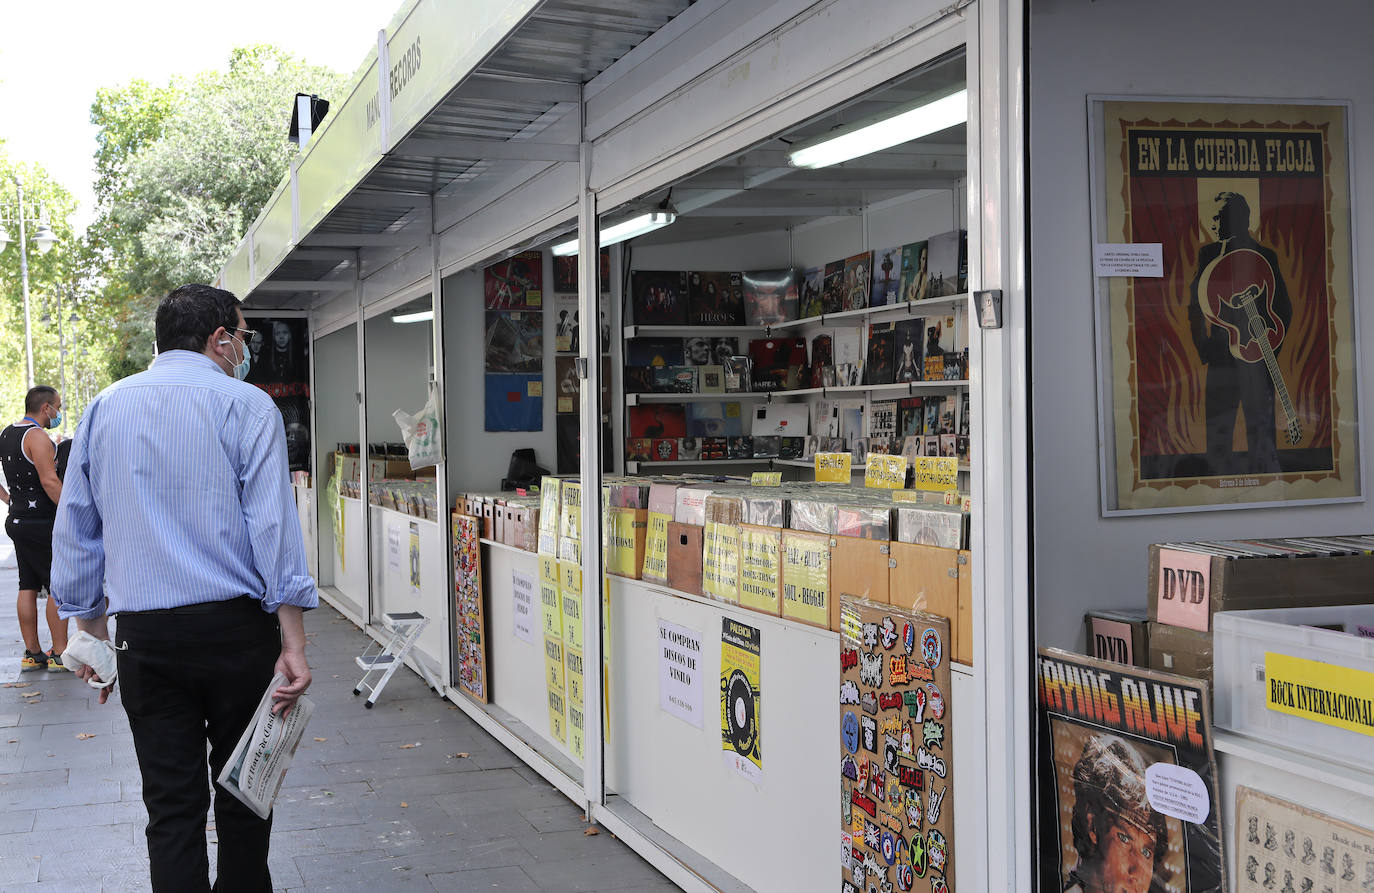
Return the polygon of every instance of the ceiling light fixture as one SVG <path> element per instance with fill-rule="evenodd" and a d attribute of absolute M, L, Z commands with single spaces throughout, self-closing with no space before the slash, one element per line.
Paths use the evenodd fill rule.
<path fill-rule="evenodd" d="M 432 322 L 433 318 L 433 309 L 405 314 L 393 314 L 392 321 L 399 324 L 426 322 Z"/>
<path fill-rule="evenodd" d="M 859 123 L 838 134 L 832 133 L 792 148 L 789 155 L 791 166 L 816 169 L 832 165 L 893 147 L 966 122 L 968 114 L 967 89 L 961 90 L 933 101 L 927 100 L 897 113 Z"/>
<path fill-rule="evenodd" d="M 677 217 L 676 211 L 671 209 L 656 209 L 600 230 L 600 245 L 604 247 L 631 239 L 673 224 Z M 579 254 L 579 242 L 577 238 L 553 246 L 552 253 L 556 256 L 567 256 Z"/>

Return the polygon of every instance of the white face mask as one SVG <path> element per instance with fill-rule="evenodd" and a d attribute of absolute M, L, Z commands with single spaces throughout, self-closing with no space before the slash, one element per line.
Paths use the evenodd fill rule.
<path fill-rule="evenodd" d="M 230 336 L 230 338 L 222 339 L 217 343 L 224 345 L 238 341 L 241 351 L 242 360 L 233 366 L 232 375 L 237 379 L 241 381 L 245 379 L 250 367 L 250 357 L 246 348 L 246 344 L 242 340 L 235 336 Z"/>

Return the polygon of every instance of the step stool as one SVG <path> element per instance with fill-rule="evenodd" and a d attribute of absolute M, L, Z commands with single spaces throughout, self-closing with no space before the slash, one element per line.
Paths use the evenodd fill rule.
<path fill-rule="evenodd" d="M 383 626 L 392 636 L 384 647 L 378 640 L 369 644 L 363 655 L 355 657 L 356 664 L 366 672 L 353 691 L 355 697 L 367 689 L 369 695 L 365 703 L 366 709 L 371 709 L 397 668 L 403 664 L 406 657 L 422 632 L 431 621 L 419 612 L 389 613 L 383 615 Z M 424 662 L 417 659 L 417 666 L 430 689 L 442 695 L 442 686 Z M 380 679 L 374 682 L 368 682 L 374 673 L 381 673 Z M 379 650 L 372 654 L 373 646 L 377 646 Z"/>

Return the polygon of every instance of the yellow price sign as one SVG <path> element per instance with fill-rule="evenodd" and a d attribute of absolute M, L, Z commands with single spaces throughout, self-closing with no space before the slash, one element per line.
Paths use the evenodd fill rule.
<path fill-rule="evenodd" d="M 954 457 L 916 457 L 915 462 L 914 488 L 919 490 L 934 491 L 958 491 L 958 460 Z"/>
<path fill-rule="evenodd" d="M 907 468 L 907 457 L 898 455 L 872 454 L 868 457 L 865 472 L 865 487 L 898 490 L 905 488 Z"/>
<path fill-rule="evenodd" d="M 751 486 L 755 486 L 776 487 L 781 486 L 781 471 L 772 471 L 770 472 L 756 472 L 752 473 L 750 482 Z"/>
<path fill-rule="evenodd" d="M 850 453 L 825 453 L 817 452 L 814 457 L 816 482 L 823 482 L 849 484 L 851 480 L 851 466 L 852 458 Z"/>

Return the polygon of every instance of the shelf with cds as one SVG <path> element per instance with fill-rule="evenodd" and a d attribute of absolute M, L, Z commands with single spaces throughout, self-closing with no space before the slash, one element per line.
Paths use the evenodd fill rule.
<path fill-rule="evenodd" d="M 927 311 L 939 308 L 954 309 L 967 304 L 969 296 L 966 292 L 941 297 L 927 298 L 920 300 L 845 310 L 776 323 L 765 327 L 768 332 L 789 330 L 789 329 L 859 324 L 866 322 L 885 322 L 910 317 L 924 317 Z"/>
<path fill-rule="evenodd" d="M 773 459 L 772 463 L 776 465 L 811 469 L 815 466 L 814 459 Z M 859 475 L 865 473 L 865 465 L 861 463 L 851 466 L 851 475 Z M 969 463 L 961 462 L 958 466 L 959 472 L 965 473 L 971 470 Z"/>
<path fill-rule="evenodd" d="M 623 328 L 626 339 L 641 338 L 672 338 L 676 337 L 713 336 L 720 337 L 737 336 L 761 337 L 766 333 L 763 326 L 713 325 L 628 325 Z"/>

